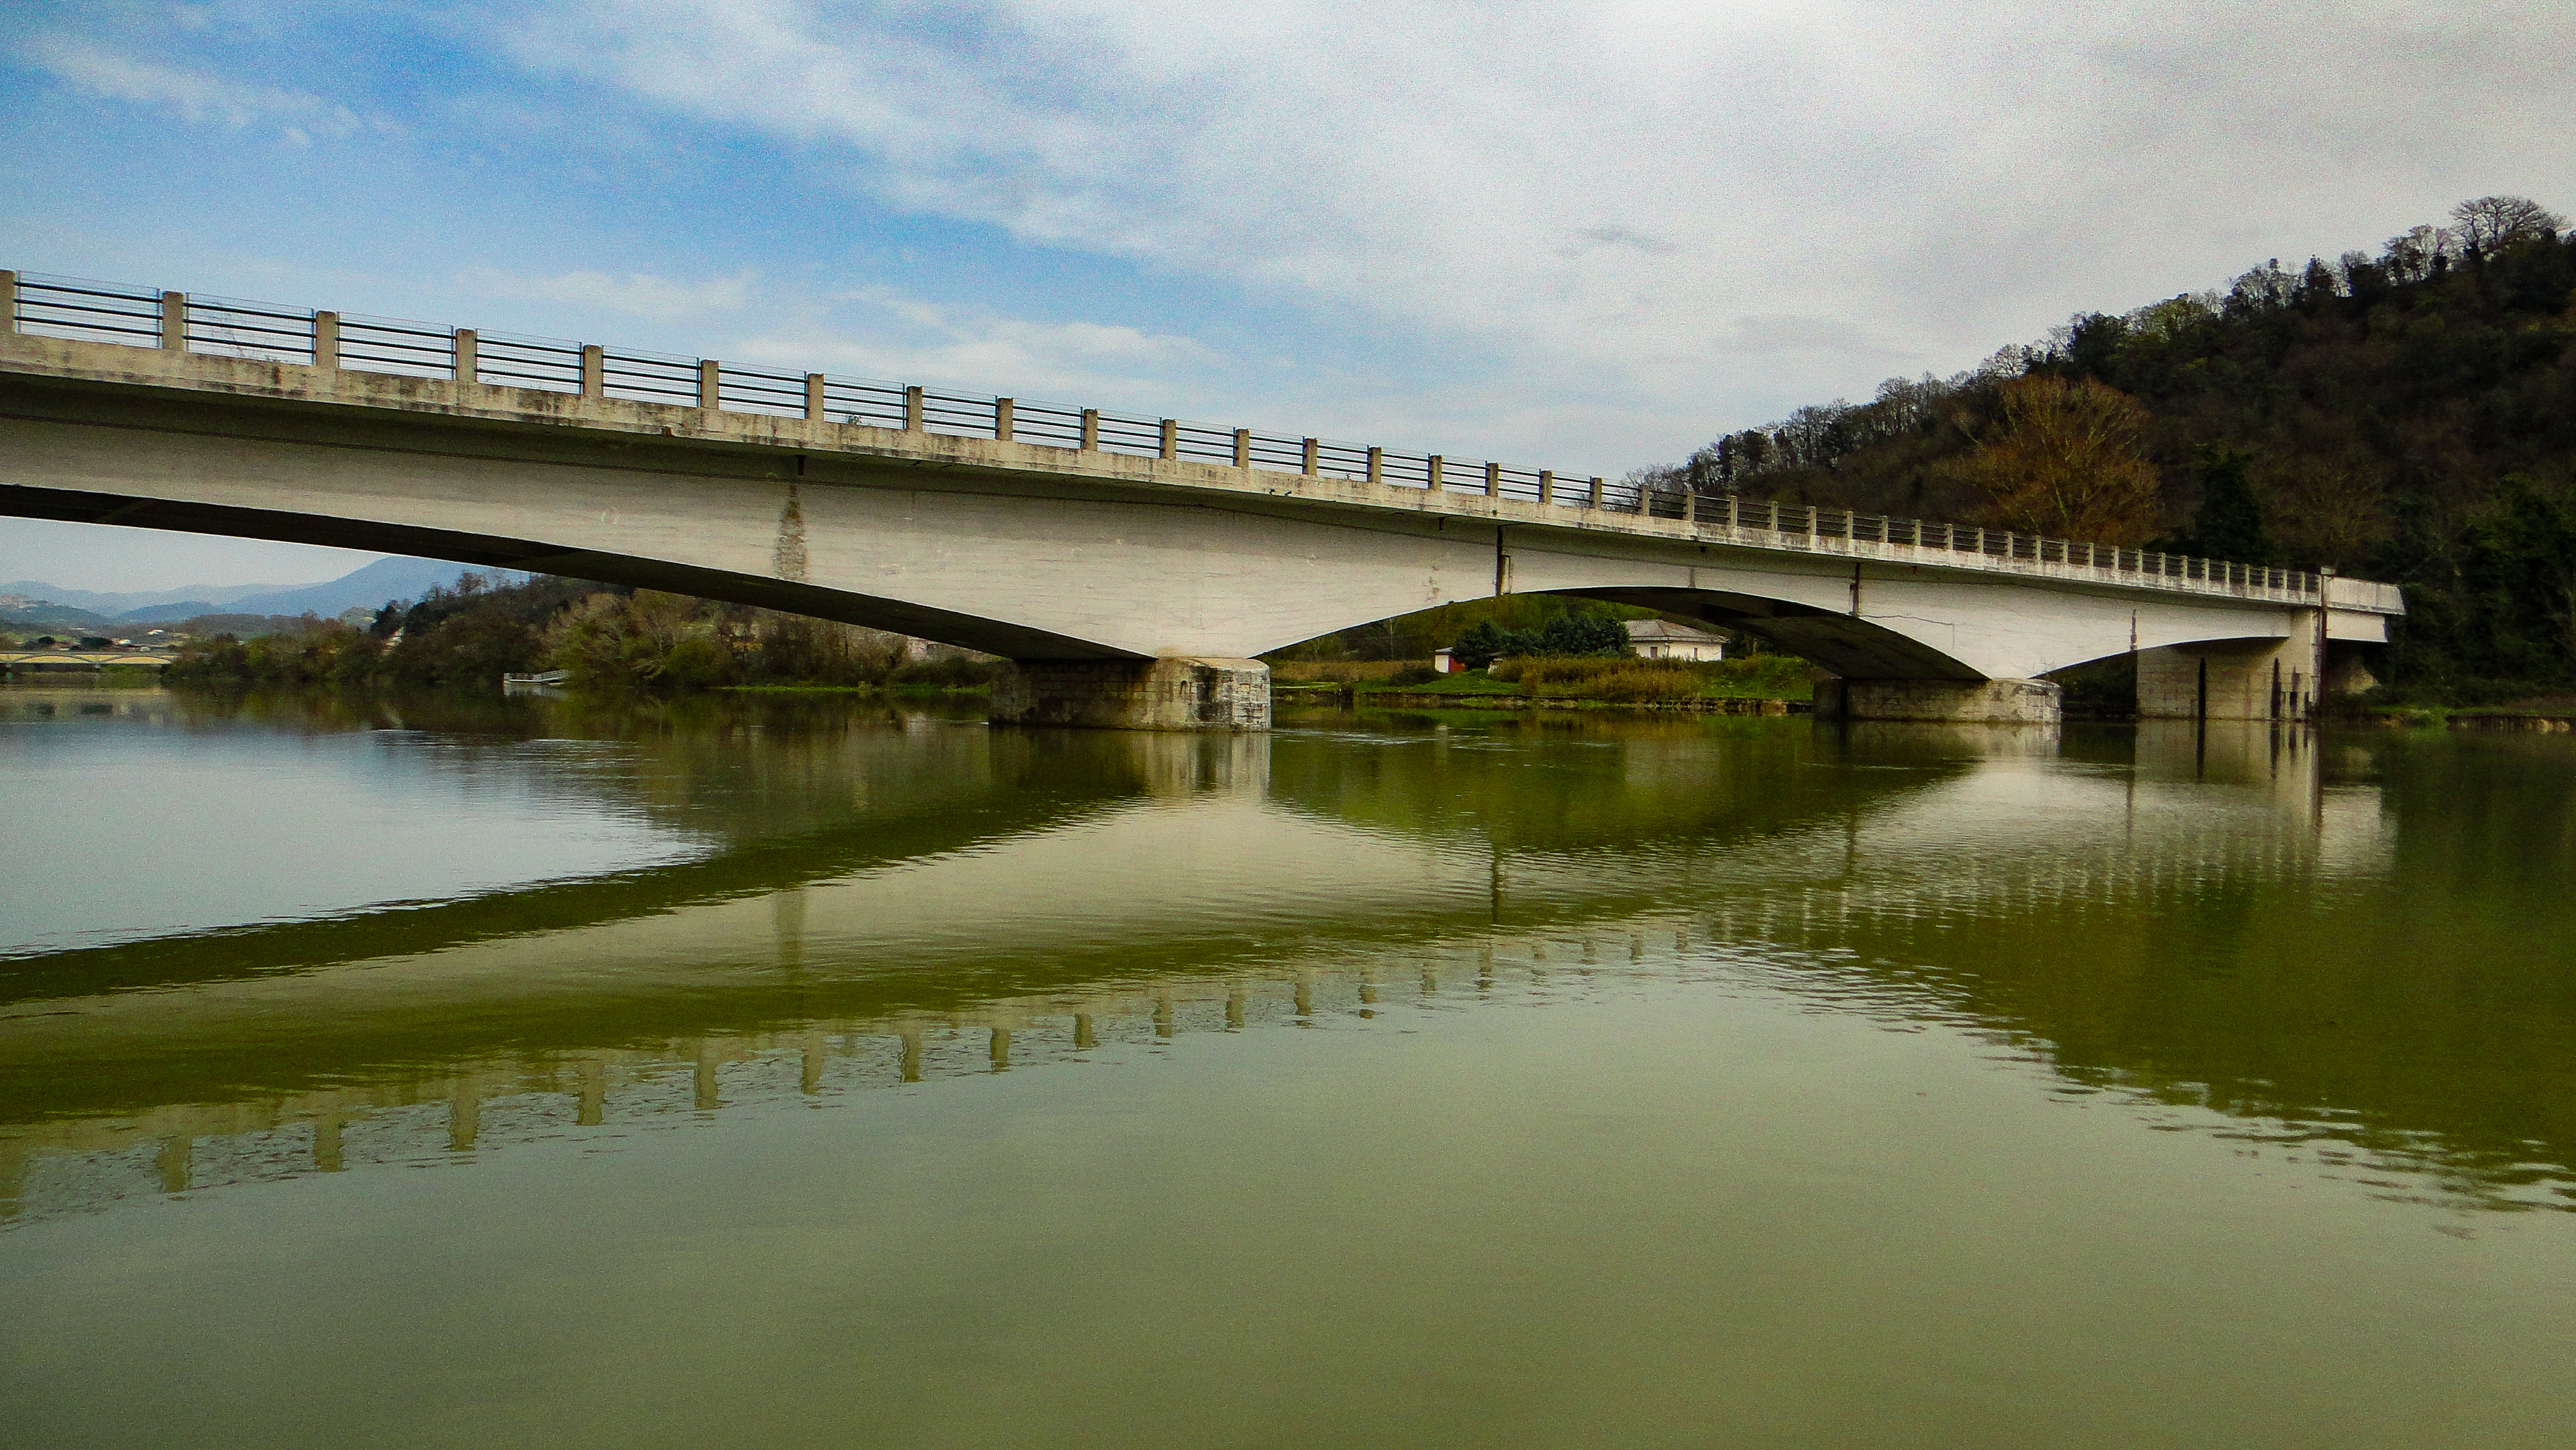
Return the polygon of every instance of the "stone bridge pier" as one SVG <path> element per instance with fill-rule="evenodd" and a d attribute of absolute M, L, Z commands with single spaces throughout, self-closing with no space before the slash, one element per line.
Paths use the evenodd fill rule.
<path fill-rule="evenodd" d="M 1109 727 L 1138 729 L 1255 731 L 1267 729 L 1271 720 L 1268 667 L 1258 659 L 1172 657 L 1155 659 L 1019 660 L 995 683 L 988 716 L 996 724 Z"/>
<path fill-rule="evenodd" d="M 2142 719 L 2263 720 L 2309 719 L 2319 703 L 2321 667 L 2319 643 L 2312 630 L 2304 637 L 2205 641 L 2139 651 L 2137 666 L 2138 713 Z"/>
<path fill-rule="evenodd" d="M 1947 680 L 1840 678 L 1817 683 L 1813 703 L 1816 715 L 1823 719 L 1974 724 L 2054 724 L 2059 721 L 2061 688 L 2053 681 L 2030 679 Z"/>

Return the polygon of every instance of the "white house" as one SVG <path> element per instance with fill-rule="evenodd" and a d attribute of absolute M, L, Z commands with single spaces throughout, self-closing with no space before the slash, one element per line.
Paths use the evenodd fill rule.
<path fill-rule="evenodd" d="M 1720 660 L 1724 658 L 1729 636 L 1689 626 L 1656 619 L 1625 621 L 1632 653 L 1642 658 L 1693 661 Z"/>

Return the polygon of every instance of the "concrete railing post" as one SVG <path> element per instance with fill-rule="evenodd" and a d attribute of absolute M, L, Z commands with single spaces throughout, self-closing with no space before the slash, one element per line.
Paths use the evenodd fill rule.
<path fill-rule="evenodd" d="M 317 311 L 312 318 L 312 366 L 318 370 L 330 371 L 338 369 L 340 354 L 340 317 L 334 311 Z"/>
<path fill-rule="evenodd" d="M 604 348 L 594 345 L 586 345 L 580 350 L 581 396 L 592 398 L 604 398 L 605 385 Z"/>
<path fill-rule="evenodd" d="M 1319 439 L 1309 437 L 1302 440 L 1302 473 L 1307 476 L 1313 476 L 1318 473 L 1319 463 Z"/>
<path fill-rule="evenodd" d="M 17 275 L 14 270 L 0 270 L 0 333 L 13 333 L 17 331 Z"/>
<path fill-rule="evenodd" d="M 924 432 L 925 400 L 924 388 L 917 386 L 907 386 L 904 391 L 904 411 L 903 432 Z"/>
<path fill-rule="evenodd" d="M 1695 489 L 1684 492 L 1682 518 L 1686 525 L 1696 526 L 1697 521 L 1698 494 Z"/>
<path fill-rule="evenodd" d="M 1168 418 L 1160 420 L 1159 447 L 1159 457 L 1168 460 L 1177 459 L 1177 420 Z"/>
<path fill-rule="evenodd" d="M 1367 481 L 1372 484 L 1382 483 L 1382 448 L 1372 447 L 1367 450 L 1366 475 Z"/>
<path fill-rule="evenodd" d="M 479 381 L 479 335 L 474 329 L 455 329 L 452 335 L 452 376 L 459 383 L 473 383 Z M 590 365 L 586 356 L 583 367 L 583 389 L 586 394 L 597 396 L 592 390 Z"/>
<path fill-rule="evenodd" d="M 995 412 L 994 435 L 996 441 L 1005 442 L 1013 441 L 1015 399 L 1005 397 L 995 399 Z"/>
<path fill-rule="evenodd" d="M 1499 497 L 1501 464 L 1490 462 L 1486 465 L 1484 479 L 1484 493 L 1489 497 Z"/>
<path fill-rule="evenodd" d="M 721 363 L 712 359 L 701 359 L 698 365 L 698 405 L 702 410 L 710 412 L 720 411 L 721 405 Z"/>
<path fill-rule="evenodd" d="M 1430 455 L 1426 462 L 1426 476 L 1428 490 L 1435 494 L 1443 492 L 1443 458 L 1438 455 Z"/>
<path fill-rule="evenodd" d="M 187 346 L 187 298 L 184 292 L 166 291 L 161 294 L 159 322 L 159 346 L 165 350 L 185 351 Z"/>
<path fill-rule="evenodd" d="M 1539 500 L 1542 505 L 1550 505 L 1555 503 L 1555 476 L 1551 470 L 1542 470 L 1539 475 Z"/>
<path fill-rule="evenodd" d="M 826 376 L 819 373 L 808 373 L 805 379 L 805 394 L 804 407 L 806 419 L 810 421 L 823 420 L 826 416 Z"/>
<path fill-rule="evenodd" d="M 1238 428 L 1233 432 L 1233 456 L 1234 466 L 1247 469 L 1251 467 L 1251 430 Z"/>
<path fill-rule="evenodd" d="M 1097 451 L 1099 444 L 1099 413 L 1097 409 L 1083 409 L 1080 415 L 1080 439 L 1079 446 L 1082 451 Z"/>
<path fill-rule="evenodd" d="M 1597 476 L 1589 480 L 1586 508 L 1599 509 L 1603 502 L 1603 479 Z"/>

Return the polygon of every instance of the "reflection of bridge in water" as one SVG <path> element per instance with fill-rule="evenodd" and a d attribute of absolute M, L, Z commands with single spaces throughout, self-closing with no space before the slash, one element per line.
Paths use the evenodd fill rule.
<path fill-rule="evenodd" d="M 1578 996 L 1629 981 L 1727 980 L 1902 1022 L 1937 1021 L 2019 1042 L 2070 1079 L 2265 1121 L 2455 1177 L 2463 1193 L 2547 1198 L 2576 1134 L 2538 1145 L 2406 1074 L 2405 1034 L 2446 1026 L 2339 968 L 2387 950 L 2367 910 L 2335 907 L 2390 873 L 2397 846 L 2376 785 L 2342 781 L 2304 730 L 2148 731 L 2055 743 L 1921 727 L 1694 722 L 1333 738 L 951 733 L 942 749 L 990 755 L 940 795 L 886 738 L 808 763 L 852 783 L 912 781 L 920 808 L 728 849 L 700 862 L 454 905 L 22 960 L 0 1032 L 18 1122 L 0 1129 L 0 1192 L 32 1213 L 371 1162 L 436 1159 L 523 1140 L 691 1120 L 706 1111 L 1067 1060 L 1108 1046 L 1393 1010 Z M 2322 1042 L 2306 1021 L 2330 1012 L 2352 1025 Z M 2196 1011 L 2232 1024 L 2222 1039 L 2191 1030 Z"/>

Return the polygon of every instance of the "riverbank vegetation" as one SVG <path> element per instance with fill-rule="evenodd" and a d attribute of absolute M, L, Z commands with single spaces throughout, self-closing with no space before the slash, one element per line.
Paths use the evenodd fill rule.
<path fill-rule="evenodd" d="M 1330 667 L 1311 666 L 1282 675 L 1290 689 L 1316 681 L 1359 698 L 1374 694 L 1476 696 L 1505 696 L 1618 703 L 1675 703 L 1698 699 L 1750 699 L 1798 702 L 1812 698 L 1812 670 L 1803 660 L 1779 655 L 1704 662 L 1597 655 L 1530 655 L 1503 659 L 1487 670 L 1462 670 L 1443 675 L 1418 665 L 1375 670 L 1338 680 Z"/>
<path fill-rule="evenodd" d="M 1682 462 L 1632 476 L 1650 489 L 1766 497 L 1803 505 L 1959 521 L 2262 564 L 2324 567 L 2403 585 L 2411 613 L 2395 627 L 2384 698 L 2489 703 L 2576 685 L 2576 239 L 2563 218 L 2524 198 L 2486 196 L 2366 251 L 2292 267 L 2267 261 L 2222 289 L 2174 296 L 2120 313 L 2090 312 L 1955 377 L 1889 378 L 1868 402 L 1833 401 L 1713 441 Z"/>
<path fill-rule="evenodd" d="M 804 687 L 862 691 L 949 692 L 982 689 L 999 667 L 987 657 L 936 646 L 924 651 L 901 635 L 686 596 L 545 576 L 498 587 L 469 572 L 452 588 L 434 588 L 415 603 L 389 602 L 366 627 L 307 615 L 245 638 L 225 633 L 183 645 L 167 676 L 174 683 L 229 687 L 330 685 L 350 689 L 492 688 L 505 675 L 561 670 L 575 689 L 659 695 L 724 687 Z"/>
<path fill-rule="evenodd" d="M 1572 653 L 1599 647 L 1627 648 L 1622 621 L 1660 617 L 1655 610 L 1546 594 L 1522 594 L 1463 601 L 1401 615 L 1319 637 L 1263 656 L 1276 669 L 1284 665 L 1322 663 L 1425 662 L 1438 649 L 1455 647 L 1468 635 L 1482 630 L 1527 644 L 1529 653 L 1545 645 L 1558 653 Z"/>

